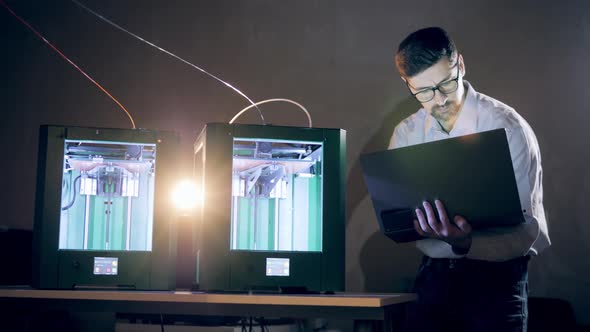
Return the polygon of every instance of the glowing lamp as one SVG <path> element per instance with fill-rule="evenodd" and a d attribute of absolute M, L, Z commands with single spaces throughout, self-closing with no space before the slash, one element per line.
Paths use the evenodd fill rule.
<path fill-rule="evenodd" d="M 174 189 L 172 193 L 172 201 L 176 208 L 180 211 L 189 211 L 195 209 L 199 204 L 201 200 L 201 196 L 200 191 L 196 183 L 191 180 L 185 179 L 178 182 Z"/>

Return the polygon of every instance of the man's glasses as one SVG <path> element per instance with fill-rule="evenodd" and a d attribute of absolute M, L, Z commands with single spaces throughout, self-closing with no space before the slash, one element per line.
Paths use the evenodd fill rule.
<path fill-rule="evenodd" d="M 431 88 L 427 88 L 419 91 L 415 93 L 411 93 L 418 101 L 423 103 L 431 101 L 434 98 L 436 90 L 437 90 L 446 95 L 454 92 L 458 89 L 459 71 L 459 62 L 457 62 L 457 77 L 440 83 L 436 86 Z M 410 87 L 406 80 L 407 87 Z"/>

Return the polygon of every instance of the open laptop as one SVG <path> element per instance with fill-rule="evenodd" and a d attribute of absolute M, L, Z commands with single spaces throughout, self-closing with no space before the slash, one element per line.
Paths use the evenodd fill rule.
<path fill-rule="evenodd" d="M 464 216 L 474 229 L 495 226 L 513 225 L 524 222 L 523 212 L 520 201 L 505 129 L 494 130 L 389 150 L 361 155 L 360 159 L 364 177 L 382 232 L 396 242 L 407 242 L 422 239 L 414 229 L 415 207 L 422 207 L 422 202 L 428 200 L 434 207 L 434 199 L 440 199 L 444 204 L 450 219 L 457 215 Z"/>

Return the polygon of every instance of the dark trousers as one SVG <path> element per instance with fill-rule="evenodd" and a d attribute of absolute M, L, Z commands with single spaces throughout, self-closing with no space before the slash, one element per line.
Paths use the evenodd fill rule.
<path fill-rule="evenodd" d="M 488 262 L 464 258 L 458 259 L 435 259 L 425 256 L 419 268 L 414 285 L 414 291 L 418 296 L 418 300 L 407 307 L 406 331 L 419 332 L 425 331 L 432 332 L 448 331 L 477 332 L 491 331 L 496 332 L 525 332 L 527 328 L 528 266 L 529 255 L 503 262 Z"/>

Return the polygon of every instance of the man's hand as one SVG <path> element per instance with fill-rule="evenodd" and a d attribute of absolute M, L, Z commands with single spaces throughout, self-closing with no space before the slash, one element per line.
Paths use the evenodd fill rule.
<path fill-rule="evenodd" d="M 471 235 L 472 229 L 470 225 L 464 217 L 456 215 L 452 223 L 448 218 L 446 210 L 443 204 L 440 200 L 435 200 L 435 204 L 437 209 L 438 219 L 430 203 L 426 201 L 423 202 L 424 211 L 417 207 L 416 212 L 417 219 L 414 220 L 414 226 L 417 232 L 424 237 L 438 239 L 447 242 L 454 248 L 462 250 L 468 250 L 471 245 Z"/>

